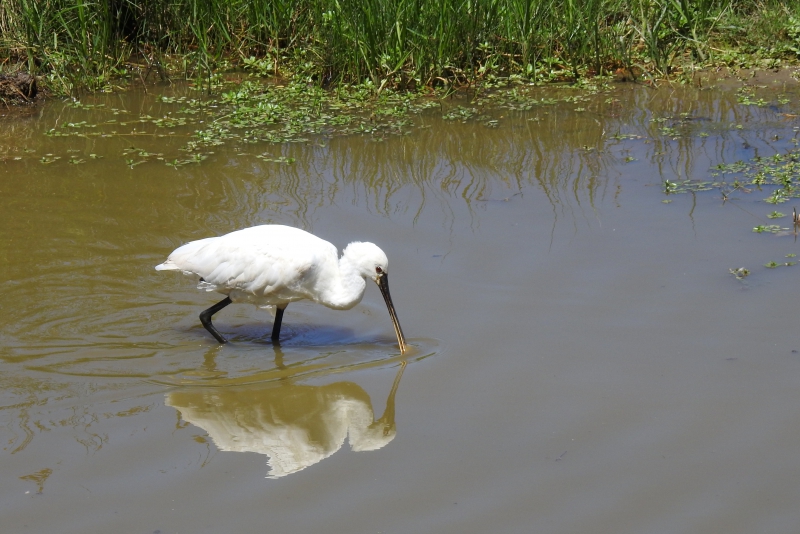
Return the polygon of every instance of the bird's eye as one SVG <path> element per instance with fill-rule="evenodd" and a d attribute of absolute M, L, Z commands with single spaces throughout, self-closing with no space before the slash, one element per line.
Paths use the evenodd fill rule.
<path fill-rule="evenodd" d="M 375 270 L 377 274 L 379 274 L 383 273 L 383 269 L 379 266 L 376 266 Z"/>

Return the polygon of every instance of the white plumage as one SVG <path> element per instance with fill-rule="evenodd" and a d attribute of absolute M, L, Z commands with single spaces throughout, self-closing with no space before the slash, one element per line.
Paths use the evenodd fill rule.
<path fill-rule="evenodd" d="M 271 339 L 278 340 L 284 308 L 291 302 L 308 299 L 334 309 L 350 309 L 360 302 L 365 290 L 367 277 L 376 282 L 380 288 L 389 310 L 401 350 L 405 352 L 405 342 L 388 289 L 388 259 L 382 250 L 372 243 L 354 242 L 348 245 L 339 259 L 334 245 L 300 229 L 278 225 L 263 225 L 240 230 L 218 237 L 202 239 L 185 244 L 173 251 L 165 262 L 156 266 L 156 270 L 178 270 L 197 279 L 198 288 L 228 295 L 225 299 L 200 314 L 201 322 L 216 339 L 224 344 L 226 340 L 211 323 L 211 316 L 232 302 L 246 302 L 261 306 L 276 306 L 276 316 Z"/>

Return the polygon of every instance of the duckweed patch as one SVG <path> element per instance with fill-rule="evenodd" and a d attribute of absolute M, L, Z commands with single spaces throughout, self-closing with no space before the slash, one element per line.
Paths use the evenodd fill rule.
<path fill-rule="evenodd" d="M 265 144 L 309 143 L 340 136 L 361 135 L 380 141 L 391 136 L 406 135 L 421 125 L 419 118 L 423 113 L 441 113 L 441 118 L 447 121 L 476 124 L 489 128 L 500 127 L 505 112 L 522 112 L 561 105 L 570 108 L 577 103 L 587 106 L 597 94 L 610 90 L 609 85 L 595 84 L 584 87 L 564 87 L 559 98 L 542 97 L 535 86 L 520 81 L 496 80 L 470 93 L 426 90 L 415 93 L 385 89 L 379 91 L 370 84 L 326 90 L 297 81 L 285 85 L 247 80 L 225 83 L 217 95 L 153 96 L 160 108 L 157 115 L 152 112 L 136 114 L 129 110 L 78 101 L 72 102 L 67 106 L 75 112 L 69 121 L 55 125 L 45 132 L 50 137 L 95 139 L 122 138 L 135 143 L 135 139 L 167 138 L 181 141 L 181 146 L 151 154 L 133 144 L 119 154 L 128 167 L 133 168 L 148 162 L 159 162 L 174 167 L 200 163 L 212 155 L 214 147 L 231 146 L 241 157 L 250 155 L 267 162 L 290 164 L 293 160 L 287 157 L 277 157 L 251 148 Z M 619 141 L 641 136 L 617 133 L 612 138 Z M 41 159 L 42 163 L 55 163 L 61 157 L 51 155 Z M 98 111 L 105 107 L 108 118 L 97 122 Z M 70 161 L 84 163 L 87 158 L 81 157 Z M 88 118 L 79 117 L 85 110 Z"/>
<path fill-rule="evenodd" d="M 771 233 L 777 233 L 783 230 L 790 230 L 787 228 L 783 229 L 777 225 L 759 225 L 753 228 L 753 232 L 758 233 L 762 233 L 766 232 Z"/>
<path fill-rule="evenodd" d="M 735 276 L 738 280 L 742 280 L 748 276 L 750 275 L 750 270 L 744 267 L 739 267 L 741 268 L 733 269 L 729 269 L 729 272 Z"/>
<path fill-rule="evenodd" d="M 713 180 L 663 180 L 663 192 L 667 195 L 694 192 L 701 192 L 716 189 L 724 191 L 726 196 L 734 190 L 744 193 L 768 193 L 762 200 L 770 204 L 780 204 L 800 197 L 800 150 L 793 149 L 781 154 L 777 154 L 767 157 L 756 157 L 749 161 L 740 160 L 729 164 L 718 164 L 709 171 Z M 774 210 L 765 216 L 772 219 L 786 217 L 784 213 Z M 756 227 L 763 229 L 758 232 L 763 232 L 765 227 Z"/>
<path fill-rule="evenodd" d="M 410 131 L 414 124 L 413 117 L 428 109 L 440 107 L 439 100 L 418 94 L 384 91 L 378 94 L 363 87 L 343 88 L 334 92 L 299 84 L 284 86 L 246 81 L 230 87 L 216 96 L 158 96 L 164 112 L 158 117 L 145 114 L 136 116 L 127 110 L 110 108 L 109 119 L 94 124 L 85 120 L 62 123 L 48 130 L 45 135 L 53 137 L 106 138 L 166 137 L 186 140 L 179 150 L 181 154 L 150 153 L 134 146 L 124 149 L 121 155 L 128 166 L 133 167 L 149 161 L 161 161 L 173 167 L 202 162 L 213 153 L 213 147 L 235 144 L 244 156 L 247 145 L 265 143 L 280 144 L 309 142 L 312 137 L 332 137 L 346 135 L 369 135 L 377 139 L 392 135 L 401 135 Z M 69 106 L 76 110 L 96 110 L 103 105 L 75 102 Z M 290 159 L 273 158 L 261 154 L 260 159 L 282 163 L 291 163 Z M 59 158 L 52 155 L 42 159 L 42 163 L 53 163 Z"/>

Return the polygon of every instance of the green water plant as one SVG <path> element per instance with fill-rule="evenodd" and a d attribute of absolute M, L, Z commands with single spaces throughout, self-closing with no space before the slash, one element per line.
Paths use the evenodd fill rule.
<path fill-rule="evenodd" d="M 498 84 L 504 91 L 488 90 L 457 98 L 443 97 L 445 90 L 431 92 L 422 87 L 417 93 L 386 88 L 377 94 L 369 81 L 359 85 L 340 86 L 333 91 L 307 84 L 300 78 L 279 85 L 267 80 L 237 79 L 227 82 L 213 95 L 200 94 L 147 96 L 158 104 L 158 112 L 137 114 L 125 109 L 109 108 L 105 120 L 97 120 L 96 106 L 78 101 L 72 102 L 69 120 L 58 120 L 45 134 L 52 137 L 77 137 L 85 139 L 122 138 L 134 144 L 122 152 L 129 166 L 136 166 L 145 161 L 161 161 L 174 167 L 205 161 L 217 146 L 230 145 L 240 154 L 248 154 L 252 145 L 267 143 L 273 144 L 302 143 L 339 136 L 360 135 L 379 141 L 389 136 L 404 135 L 423 125 L 417 118 L 424 113 L 436 113 L 446 120 L 475 123 L 487 128 L 499 128 L 507 111 L 547 109 L 561 105 L 570 110 L 574 104 L 587 102 L 589 97 L 607 90 L 603 85 L 564 88 L 559 97 L 543 97 L 537 88 L 529 84 Z M 135 138 L 162 137 L 181 140 L 180 154 L 149 154 L 136 147 Z M 616 133 L 616 141 L 640 139 L 639 135 Z"/>
<path fill-rule="evenodd" d="M 709 171 L 714 182 L 691 180 L 665 183 L 665 194 L 706 190 L 710 184 L 713 187 L 725 187 L 732 178 L 733 188 L 745 193 L 749 193 L 755 190 L 762 191 L 769 188 L 770 194 L 763 200 L 770 204 L 779 204 L 787 202 L 791 199 L 800 197 L 800 153 L 796 148 L 782 153 L 777 153 L 767 157 L 758 156 L 749 161 L 740 160 L 729 164 L 718 164 Z M 767 217 L 772 218 L 780 218 L 786 215 L 781 212 L 774 210 Z"/>
<path fill-rule="evenodd" d="M 739 267 L 741 268 L 733 269 L 729 269 L 729 272 L 734 275 L 737 279 L 741 280 L 745 278 L 750 275 L 750 271 L 747 268 L 743 267 Z"/>

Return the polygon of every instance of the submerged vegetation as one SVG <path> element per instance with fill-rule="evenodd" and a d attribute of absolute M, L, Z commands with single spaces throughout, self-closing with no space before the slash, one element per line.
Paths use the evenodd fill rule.
<path fill-rule="evenodd" d="M 110 89 L 118 78 L 136 80 L 158 75 L 163 81 L 178 75 L 198 80 L 210 90 L 223 72 L 241 68 L 260 76 L 295 78 L 320 87 L 368 83 L 375 92 L 387 87 L 408 90 L 431 86 L 472 84 L 496 77 L 516 76 L 534 81 L 563 80 L 613 73 L 623 77 L 668 76 L 697 65 L 766 62 L 773 64 L 800 57 L 800 3 L 792 0 L 355 0 L 6 0 L 0 3 L 0 74 L 24 70 L 37 76 L 53 93 L 72 94 L 82 89 L 97 90 Z"/>

